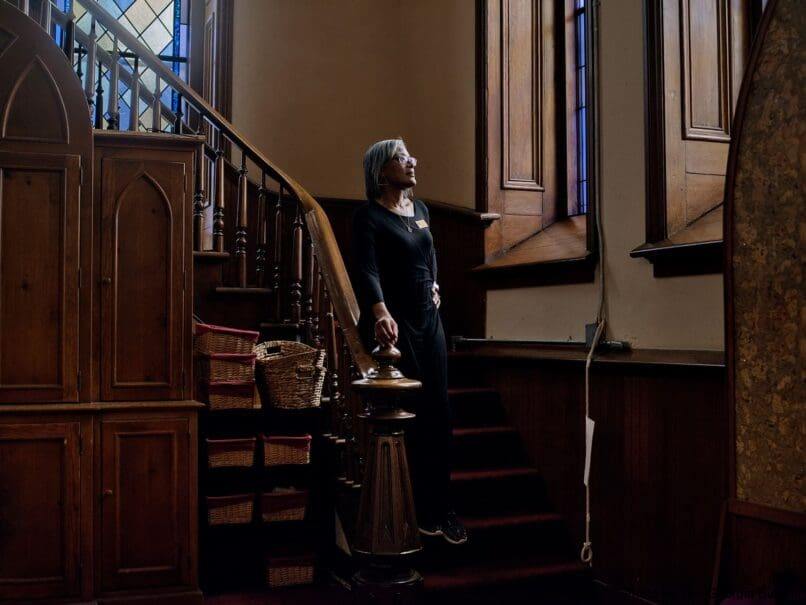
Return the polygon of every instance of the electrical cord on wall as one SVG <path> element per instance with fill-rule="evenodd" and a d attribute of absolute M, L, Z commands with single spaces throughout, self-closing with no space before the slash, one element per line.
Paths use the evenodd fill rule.
<path fill-rule="evenodd" d="M 596 329 L 587 355 L 585 369 L 585 466 L 583 480 L 585 488 L 585 539 L 580 554 L 581 561 L 592 567 L 593 554 L 592 543 L 590 535 L 591 517 L 589 476 L 592 453 L 593 432 L 595 424 L 590 415 L 590 369 L 595 351 L 605 331 L 606 325 L 605 298 L 605 250 L 601 224 L 601 202 L 600 187 L 601 165 L 601 144 L 599 112 L 599 91 L 600 83 L 597 51 L 595 68 L 591 77 L 596 81 L 590 88 L 596 96 L 596 102 L 592 104 L 592 115 L 596 132 L 596 152 L 594 160 L 594 179 L 597 185 L 596 189 L 597 193 L 594 206 L 594 219 L 597 241 L 599 273 L 599 300 L 596 318 Z M 592 20 L 591 37 L 594 42 L 599 40 L 599 26 L 598 13 L 600 1 L 596 0 L 590 4 Z M 588 49 L 594 46 L 589 44 Z"/>

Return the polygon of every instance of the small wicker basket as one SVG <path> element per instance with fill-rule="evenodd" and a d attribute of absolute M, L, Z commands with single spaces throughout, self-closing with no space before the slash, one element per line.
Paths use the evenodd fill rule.
<path fill-rule="evenodd" d="M 258 339 L 260 333 L 253 331 L 241 330 L 208 324 L 196 323 L 194 330 L 195 336 L 194 345 L 195 351 L 200 354 L 229 353 L 251 354 L 254 346 Z"/>
<path fill-rule="evenodd" d="M 320 405 L 321 395 L 326 373 L 324 362 L 326 353 L 324 349 L 317 349 L 296 341 L 267 341 L 255 346 L 256 362 L 255 374 L 259 391 L 263 404 L 282 409 L 295 409 L 316 407 Z"/>
<path fill-rule="evenodd" d="M 304 520 L 308 497 L 308 490 L 298 490 L 291 488 L 276 488 L 271 492 L 266 492 L 262 494 L 262 505 L 261 509 L 263 521 L 267 523 L 273 522 L 294 521 Z"/>
<path fill-rule="evenodd" d="M 292 465 L 302 465 L 309 464 L 311 460 L 310 456 L 311 448 L 311 435 L 291 436 L 272 436 L 261 434 L 261 439 L 263 443 L 263 460 L 264 466 Z"/>
<path fill-rule="evenodd" d="M 198 369 L 199 375 L 203 380 L 221 382 L 243 382 L 254 381 L 254 374 L 255 354 L 212 353 L 198 357 Z"/>
<path fill-rule="evenodd" d="M 299 556 L 295 557 L 266 557 L 266 582 L 268 586 L 275 587 L 310 584 L 314 581 L 314 561 L 312 557 L 308 556 Z"/>
<path fill-rule="evenodd" d="M 206 499 L 209 525 L 223 525 L 248 524 L 252 522 L 254 507 L 254 498 L 253 494 L 238 494 L 240 495 L 218 496 L 208 496 Z"/>
<path fill-rule="evenodd" d="M 208 468 L 235 467 L 251 467 L 254 462 L 254 458 L 256 447 L 256 438 L 250 438 L 226 439 L 206 439 Z"/>
<path fill-rule="evenodd" d="M 208 404 L 211 410 L 238 409 L 255 409 L 255 387 L 254 382 L 208 382 L 203 380 L 198 383 L 197 396 L 198 400 Z"/>

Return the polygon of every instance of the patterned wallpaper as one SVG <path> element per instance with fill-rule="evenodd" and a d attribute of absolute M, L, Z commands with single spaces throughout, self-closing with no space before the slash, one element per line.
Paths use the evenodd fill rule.
<path fill-rule="evenodd" d="M 739 149 L 734 200 L 734 293 L 736 336 L 735 360 L 737 496 L 742 500 L 795 511 L 806 512 L 804 481 L 806 430 L 806 315 L 804 278 L 806 227 L 806 202 L 804 195 L 806 168 L 806 108 L 803 103 L 806 86 L 806 11 L 801 0 L 779 0 L 753 77 Z"/>

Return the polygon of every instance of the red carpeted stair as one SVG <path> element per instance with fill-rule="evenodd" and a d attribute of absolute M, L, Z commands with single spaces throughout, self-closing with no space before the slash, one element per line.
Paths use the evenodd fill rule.
<path fill-rule="evenodd" d="M 449 394 L 454 414 L 454 469 L 451 479 L 455 507 L 469 534 L 468 544 L 452 546 L 442 538 L 424 538 L 424 550 L 416 563 L 425 580 L 427 602 L 498 603 L 552 603 L 563 604 L 592 603 L 588 568 L 579 561 L 576 547 L 571 543 L 564 517 L 551 509 L 550 498 L 539 470 L 530 465 L 522 449 L 517 430 L 508 423 L 497 390 L 481 387 L 450 388 Z"/>

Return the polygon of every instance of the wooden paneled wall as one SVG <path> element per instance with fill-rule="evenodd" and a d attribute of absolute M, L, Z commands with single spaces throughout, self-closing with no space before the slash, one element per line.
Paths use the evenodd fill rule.
<path fill-rule="evenodd" d="M 658 603 L 707 603 L 714 563 L 721 510 L 727 496 L 728 442 L 725 371 L 720 352 L 635 351 L 631 353 L 606 355 L 592 368 L 590 412 L 596 423 L 591 471 L 591 506 L 594 577 L 614 592 L 622 591 Z M 501 347 L 491 343 L 453 356 L 450 373 L 451 381 L 472 381 L 497 388 L 512 424 L 517 427 L 531 461 L 545 478 L 551 503 L 568 518 L 573 538 L 581 546 L 584 533 L 584 351 L 564 346 L 554 350 L 525 346 Z"/>

